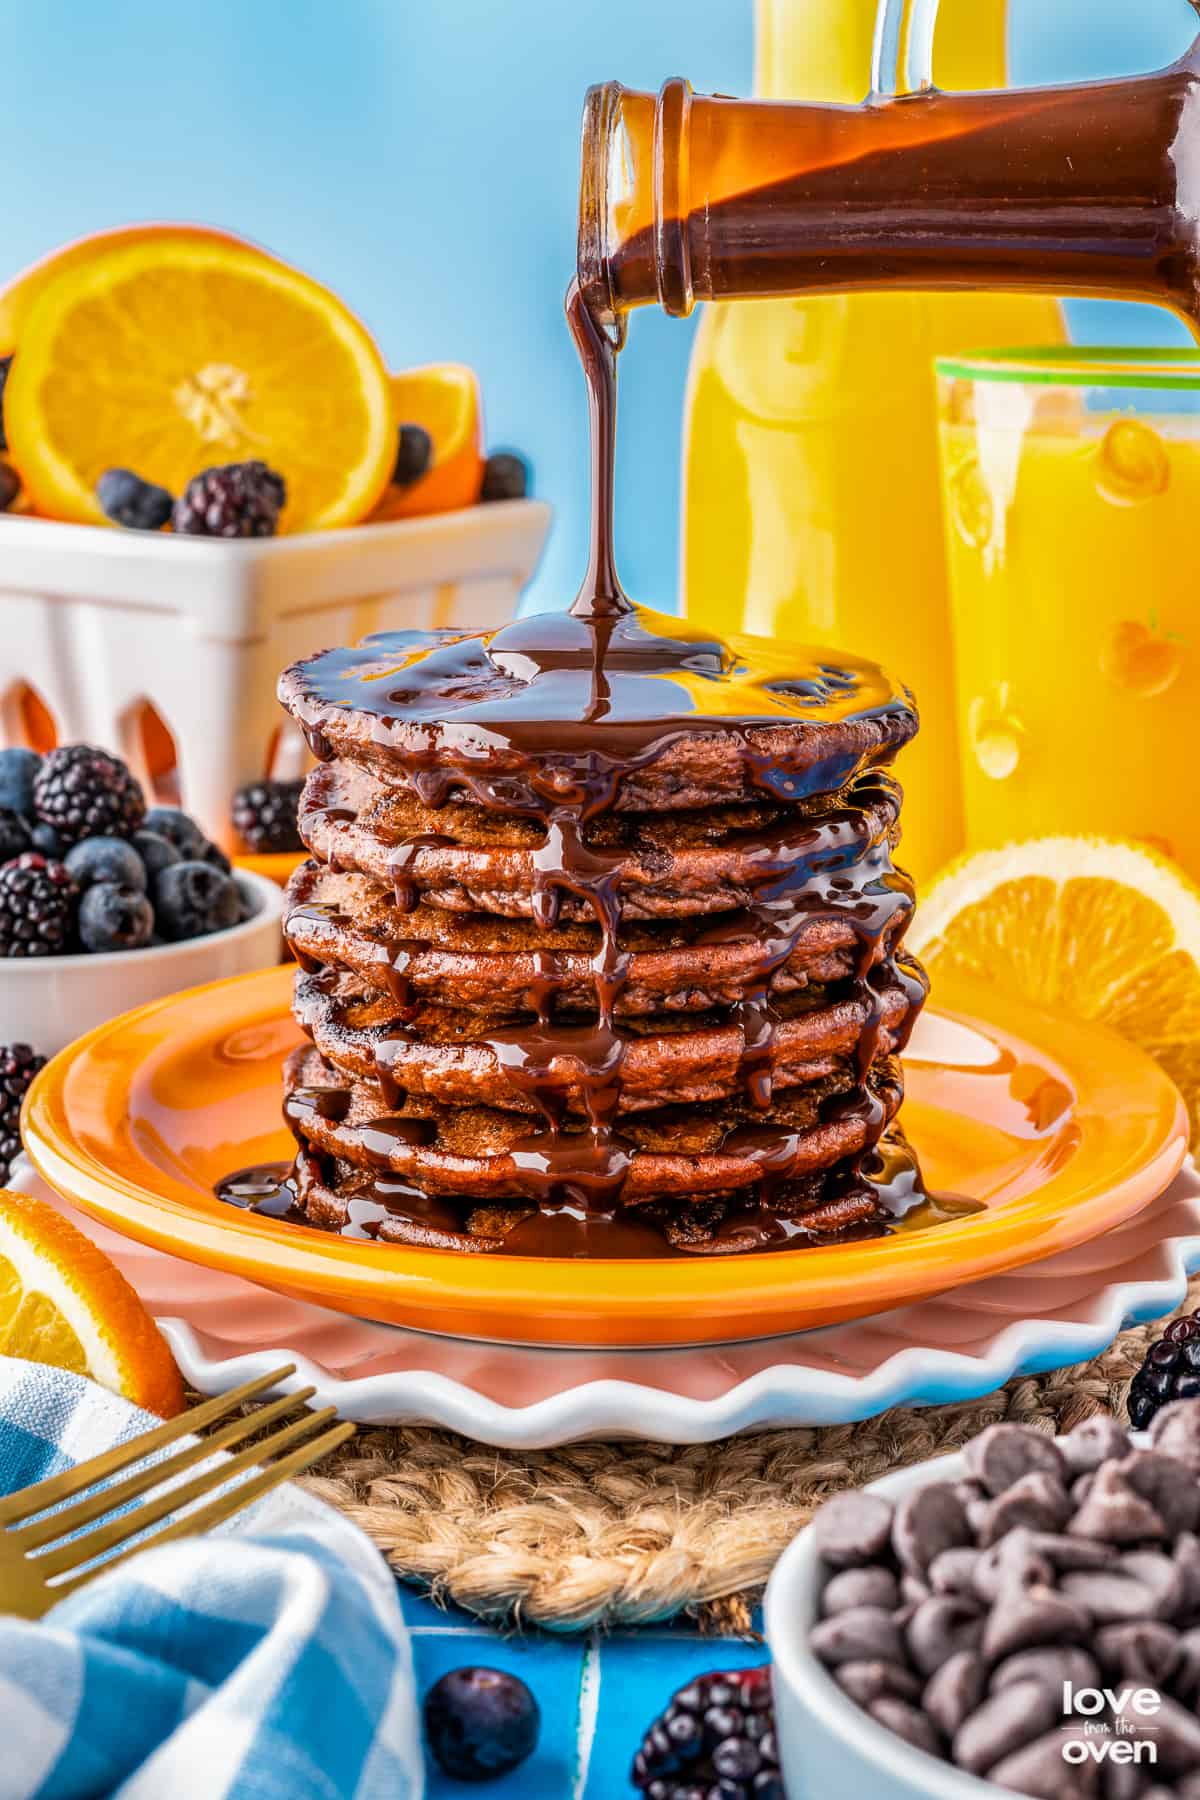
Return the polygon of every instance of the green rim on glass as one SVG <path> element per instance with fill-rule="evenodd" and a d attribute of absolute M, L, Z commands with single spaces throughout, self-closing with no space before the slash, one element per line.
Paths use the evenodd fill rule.
<path fill-rule="evenodd" d="M 1028 384 L 1112 388 L 1161 389 L 1185 389 L 1200 386 L 1200 349 L 1157 347 L 1059 346 L 1039 348 L 1024 347 L 981 351 L 971 356 L 939 357 L 934 364 L 939 376 L 954 379 Z"/>

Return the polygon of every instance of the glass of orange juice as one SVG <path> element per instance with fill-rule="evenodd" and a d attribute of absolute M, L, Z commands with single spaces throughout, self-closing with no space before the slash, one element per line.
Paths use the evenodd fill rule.
<path fill-rule="evenodd" d="M 942 358 L 937 363 L 940 444 L 966 836 L 972 850 L 1034 835 L 1091 832 L 1136 838 L 1168 853 L 1200 879 L 1200 811 L 1189 784 L 1200 720 L 1200 358 L 1196 351 L 1061 348 Z"/>

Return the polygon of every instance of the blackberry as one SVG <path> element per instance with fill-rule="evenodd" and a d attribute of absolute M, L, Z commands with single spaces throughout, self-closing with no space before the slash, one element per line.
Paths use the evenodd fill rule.
<path fill-rule="evenodd" d="M 46 1058 L 35 1053 L 30 1045 L 23 1043 L 0 1046 L 0 1184 L 6 1184 L 10 1178 L 12 1166 L 22 1148 L 19 1126 L 21 1105 L 34 1077 L 46 1063 Z"/>
<path fill-rule="evenodd" d="M 11 354 L 0 358 L 0 450 L 8 451 L 8 442 L 3 417 L 3 401 L 7 382 L 11 369 L 13 358 Z"/>
<path fill-rule="evenodd" d="M 703 1675 L 677 1692 L 661 1716 L 651 1725 L 634 1760 L 631 1781 L 650 1800 L 785 1800 L 775 1739 L 769 1667 L 763 1666 L 746 1670 Z"/>
<path fill-rule="evenodd" d="M 529 468 L 525 459 L 518 453 L 509 451 L 492 452 L 486 459 L 480 497 L 483 502 L 499 501 L 523 498 L 529 490 Z"/>
<path fill-rule="evenodd" d="M 31 957 L 63 954 L 70 948 L 79 891 L 64 864 L 50 861 L 36 852 L 28 852 L 0 867 L 0 955 L 8 957 Z"/>
<path fill-rule="evenodd" d="M 174 506 L 172 520 L 175 533 L 224 538 L 255 538 L 275 535 L 280 513 L 286 502 L 286 481 L 260 460 L 210 467 L 193 478 Z"/>
<path fill-rule="evenodd" d="M 1162 1338 L 1149 1347 L 1142 1364 L 1131 1383 L 1127 1401 L 1128 1416 L 1135 1429 L 1145 1429 L 1160 1409 L 1172 1401 L 1200 1396 L 1200 1311 L 1171 1322 Z"/>
<path fill-rule="evenodd" d="M 28 822 L 20 813 L 5 806 L 0 806 L 0 863 L 8 862 L 33 847 L 32 835 Z"/>
<path fill-rule="evenodd" d="M 34 808 L 39 822 L 50 827 L 67 846 L 87 837 L 106 835 L 128 837 L 143 825 L 146 809 L 141 787 L 123 762 L 97 747 L 77 743 L 52 750 L 43 759 L 33 785 Z"/>
<path fill-rule="evenodd" d="M 144 480 L 131 470 L 117 467 L 103 471 L 96 484 L 96 495 L 105 514 L 112 522 L 128 529 L 144 531 L 158 531 L 169 522 L 175 500 L 167 489 Z"/>
<path fill-rule="evenodd" d="M 540 1728 L 540 1711 L 531 1690 L 518 1677 L 496 1668 L 464 1667 L 449 1671 L 431 1687 L 424 1701 L 424 1724 L 430 1749 L 445 1773 L 460 1781 L 485 1781 L 511 1770 L 528 1757 L 536 1745 Z"/>
<path fill-rule="evenodd" d="M 304 780 L 278 781 L 265 779 L 244 785 L 235 792 L 232 807 L 232 824 L 249 850 L 257 854 L 295 852 L 304 848 L 298 832 L 298 807 Z"/>
<path fill-rule="evenodd" d="M 398 432 L 396 460 L 391 478 L 392 485 L 403 487 L 410 486 L 427 472 L 433 460 L 433 441 L 428 431 L 420 425 L 409 423 L 400 425 Z"/>

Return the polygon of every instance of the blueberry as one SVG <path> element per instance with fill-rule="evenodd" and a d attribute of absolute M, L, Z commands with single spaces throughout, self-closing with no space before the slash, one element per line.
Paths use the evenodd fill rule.
<path fill-rule="evenodd" d="M 32 834 L 29 824 L 19 812 L 0 806 L 0 863 L 9 861 L 32 848 Z"/>
<path fill-rule="evenodd" d="M 207 839 L 196 822 L 180 809 L 171 807 L 157 806 L 148 810 L 142 827 L 167 839 L 185 859 L 203 860 Z"/>
<path fill-rule="evenodd" d="M 528 1757 L 536 1745 L 540 1727 L 540 1710 L 526 1683 L 506 1672 L 485 1667 L 464 1667 L 447 1672 L 429 1691 L 424 1701 L 424 1723 L 430 1749 L 443 1770 L 454 1779 L 480 1782 L 511 1770 Z"/>
<path fill-rule="evenodd" d="M 433 441 L 428 431 L 418 424 L 408 423 L 399 425 L 396 460 L 391 480 L 394 485 L 404 487 L 411 485 L 427 472 L 433 460 Z"/>
<path fill-rule="evenodd" d="M 111 884 L 144 892 L 147 886 L 147 870 L 136 848 L 129 841 L 113 837 L 99 836 L 82 840 L 73 846 L 65 858 L 66 866 L 82 891 L 98 883 Z"/>
<path fill-rule="evenodd" d="M 111 468 L 102 473 L 96 484 L 96 494 L 105 515 L 115 523 L 129 529 L 145 531 L 158 531 L 169 521 L 174 501 L 168 490 L 146 481 L 129 469 Z"/>
<path fill-rule="evenodd" d="M 33 782 L 41 761 L 37 753 L 27 748 L 14 747 L 0 750 L 0 805 L 28 817 L 33 816 Z"/>
<path fill-rule="evenodd" d="M 79 936 L 85 950 L 91 952 L 123 951 L 143 947 L 150 941 L 155 921 L 154 911 L 144 892 L 137 887 L 121 885 L 114 881 L 98 880 L 86 890 L 80 904 L 78 919 Z"/>
<path fill-rule="evenodd" d="M 60 835 L 53 826 L 39 822 L 32 827 L 32 840 L 34 849 L 45 857 L 54 860 L 62 860 L 66 847 Z"/>
<path fill-rule="evenodd" d="M 239 922 L 241 907 L 241 896 L 234 878 L 208 863 L 197 860 L 185 860 L 170 865 L 161 871 L 155 883 L 154 898 L 157 929 L 168 941 L 180 941 L 227 928 Z"/>
<path fill-rule="evenodd" d="M 485 464 L 480 497 L 483 502 L 499 501 L 523 498 L 528 491 L 530 479 L 529 466 L 520 454 L 510 451 L 498 451 L 488 456 Z"/>
<path fill-rule="evenodd" d="M 181 860 L 180 853 L 176 846 L 158 832 L 146 829 L 135 833 L 131 842 L 145 868 L 149 880 L 152 884 L 161 871 L 168 866 Z"/>
<path fill-rule="evenodd" d="M 199 854 L 199 859 L 206 862 L 227 874 L 231 874 L 233 866 L 231 860 L 222 848 L 209 840 L 205 840 L 203 849 Z"/>

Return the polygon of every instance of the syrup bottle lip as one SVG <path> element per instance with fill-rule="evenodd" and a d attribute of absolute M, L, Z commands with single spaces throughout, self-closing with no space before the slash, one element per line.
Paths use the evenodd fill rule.
<path fill-rule="evenodd" d="M 620 247 L 619 206 L 629 181 L 630 154 L 626 114 L 628 90 L 616 81 L 592 86 L 585 97 L 581 135 L 581 168 L 576 282 L 592 319 L 609 327 L 619 327 L 632 298 L 627 294 L 623 302 L 614 276 Z M 669 316 L 686 317 L 695 305 L 689 224 L 691 194 L 690 135 L 693 89 L 687 80 L 675 76 L 664 82 L 653 104 L 651 157 L 654 289 L 634 294 L 632 303 L 656 299 Z M 632 96 L 639 108 L 649 105 L 649 95 Z"/>
<path fill-rule="evenodd" d="M 581 163 L 577 260 L 577 278 L 581 295 L 592 317 L 611 326 L 620 318 L 613 285 L 608 240 L 610 178 L 610 160 L 621 125 L 622 100 L 625 90 L 619 82 L 612 81 L 591 86 L 585 95 L 581 133 Z"/>

